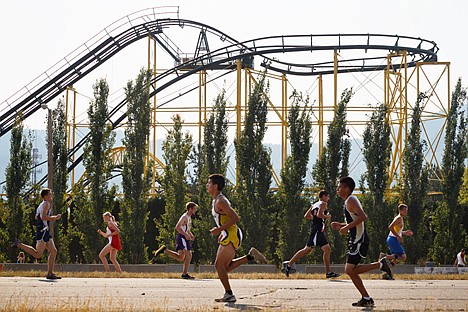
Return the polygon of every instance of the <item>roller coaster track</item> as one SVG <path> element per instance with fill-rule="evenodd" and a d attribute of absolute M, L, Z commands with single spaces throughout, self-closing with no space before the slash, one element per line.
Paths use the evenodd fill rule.
<path fill-rule="evenodd" d="M 88 41 L 22 89 L 0 104 L 0 137 L 9 132 L 13 126 L 17 113 L 21 112 L 25 119 L 30 117 L 39 109 L 62 93 L 67 87 L 74 84 L 128 46 L 144 38 L 151 37 L 174 59 L 176 66 L 152 78 L 151 86 L 159 86 L 150 92 L 151 97 L 177 82 L 202 70 L 223 69 L 233 68 L 237 60 L 241 60 L 244 66 L 252 66 L 253 56 L 262 57 L 262 66 L 268 66 L 268 70 L 291 75 L 324 75 L 334 73 L 334 61 L 321 58 L 315 52 L 353 50 L 362 51 L 363 56 L 339 60 L 337 73 L 344 73 L 382 70 L 391 67 L 400 68 L 402 64 L 397 61 L 393 64 L 386 64 L 388 54 L 404 51 L 407 53 L 407 67 L 414 67 L 419 62 L 436 62 L 438 49 L 435 42 L 419 38 L 404 36 L 376 34 L 349 34 L 285 35 L 264 37 L 240 42 L 212 27 L 198 22 L 176 18 L 160 18 L 165 14 L 178 14 L 178 9 L 170 9 L 154 8 L 137 12 L 115 22 Z M 217 37 L 221 47 L 203 54 L 197 51 L 192 58 L 184 58 L 182 52 L 165 32 L 174 28 L 181 30 L 190 28 L 198 30 L 202 34 Z M 277 55 L 311 52 L 309 59 L 319 59 L 309 63 L 295 63 L 277 59 Z M 117 116 L 126 103 L 125 99 L 110 111 L 108 117 L 114 128 L 120 127 L 126 117 L 125 113 Z M 72 148 L 68 151 L 69 156 L 73 155 L 84 145 L 88 138 L 87 134 Z M 82 159 L 82 154 L 69 167 L 70 172 Z"/>

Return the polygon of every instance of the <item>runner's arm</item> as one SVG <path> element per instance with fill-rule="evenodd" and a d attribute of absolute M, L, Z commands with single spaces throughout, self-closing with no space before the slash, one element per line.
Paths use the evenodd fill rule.
<path fill-rule="evenodd" d="M 41 220 L 46 221 L 54 221 L 58 220 L 61 216 L 61 214 L 54 215 L 52 216 L 48 216 L 47 214 L 51 207 L 49 203 L 47 201 L 46 204 L 44 206 L 43 210 L 41 214 Z"/>
<path fill-rule="evenodd" d="M 317 215 L 318 218 L 331 220 L 332 217 L 331 214 L 327 214 L 326 216 L 325 212 L 327 211 L 327 204 L 326 202 L 322 202 L 319 207 Z"/>

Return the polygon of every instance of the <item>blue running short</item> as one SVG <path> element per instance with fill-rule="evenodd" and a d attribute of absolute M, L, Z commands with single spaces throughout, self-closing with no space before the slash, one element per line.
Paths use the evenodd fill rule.
<path fill-rule="evenodd" d="M 403 247 L 399 242 L 397 238 L 393 236 L 388 236 L 387 239 L 387 243 L 390 249 L 390 254 L 395 254 L 400 257 L 401 256 L 406 253 Z"/>

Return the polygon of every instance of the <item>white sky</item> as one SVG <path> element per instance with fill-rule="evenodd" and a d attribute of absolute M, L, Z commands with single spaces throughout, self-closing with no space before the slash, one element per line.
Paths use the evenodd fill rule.
<path fill-rule="evenodd" d="M 413 36 L 435 41 L 440 49 L 439 61 L 451 61 L 451 85 L 453 86 L 458 77 L 468 77 L 466 26 L 468 2 L 464 0 L 449 1 L 445 2 L 432 0 L 358 1 L 313 1 L 309 0 L 295 1 L 251 1 L 242 0 L 232 1 L 210 0 L 185 1 L 107 0 L 92 0 L 70 1 L 56 0 L 40 1 L 25 0 L 21 1 L 0 1 L 0 32 L 1 36 L 0 63 L 0 103 L 6 99 L 107 26 L 119 19 L 134 12 L 147 8 L 165 6 L 179 6 L 179 18 L 197 21 L 212 26 L 240 41 L 271 35 L 315 34 L 336 33 L 374 33 Z M 114 89 L 123 87 L 123 83 L 136 76 L 136 72 L 125 72 L 125 66 L 113 60 L 108 66 L 108 71 L 103 74 Z M 38 120 L 44 120 L 45 112 L 38 112 L 34 127 L 45 128 L 44 122 L 37 124 Z M 83 94 L 92 95 L 92 89 L 80 90 Z"/>

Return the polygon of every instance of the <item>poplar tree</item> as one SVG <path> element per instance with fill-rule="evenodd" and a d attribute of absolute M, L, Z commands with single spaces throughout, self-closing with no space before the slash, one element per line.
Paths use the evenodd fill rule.
<path fill-rule="evenodd" d="M 402 161 L 403 171 L 403 182 L 401 196 L 403 201 L 408 207 L 408 215 L 405 221 L 406 228 L 412 230 L 414 235 L 410 237 L 405 237 L 405 248 L 408 250 L 407 257 L 407 263 L 417 263 L 417 261 L 426 257 L 429 245 L 423 243 L 430 240 L 429 233 L 423 221 L 424 220 L 428 185 L 428 173 L 427 169 L 424 165 L 424 152 L 426 145 L 425 141 L 421 139 L 421 116 L 422 110 L 421 103 L 426 97 L 422 92 L 418 97 L 416 104 L 413 109 L 411 123 L 411 127 L 408 134 Z"/>
<path fill-rule="evenodd" d="M 228 121 L 226 113 L 226 105 L 225 90 L 221 90 L 223 91 L 216 97 L 212 112 L 209 115 L 204 128 L 203 143 L 198 158 L 200 160 L 197 175 L 199 176 L 197 186 L 198 194 L 196 198 L 201 209 L 198 210 L 196 221 L 194 221 L 194 226 L 197 237 L 193 244 L 197 247 L 194 253 L 194 262 L 213 263 L 218 246 L 216 238 L 211 235 L 209 231 L 215 224 L 211 212 L 212 199 L 206 190 L 206 185 L 209 175 L 215 173 L 226 175 L 227 167 L 229 158 L 225 155 L 228 142 L 227 129 L 228 131 Z M 230 198 L 230 186 L 228 183 L 223 190 L 223 194 Z"/>
<path fill-rule="evenodd" d="M 465 233 L 468 233 L 468 169 L 466 168 L 465 167 L 463 178 L 463 182 L 460 191 L 459 199 L 463 212 L 463 217 L 462 221 Z M 466 236 L 465 235 L 465 239 L 459 242 L 460 247 L 459 249 L 463 248 L 460 246 L 467 246 L 468 244 L 468 237 Z"/>
<path fill-rule="evenodd" d="M 390 163 L 391 150 L 390 133 L 390 127 L 387 116 L 388 112 L 388 108 L 384 103 L 375 108 L 366 126 L 363 135 L 363 153 L 366 170 L 362 177 L 362 181 L 366 184 L 368 190 L 363 201 L 368 218 L 366 221 L 366 229 L 374 246 L 369 252 L 369 256 L 373 259 L 377 258 L 380 251 L 387 250 L 386 238 L 388 233 L 388 225 L 391 221 L 395 210 L 390 208 L 385 200 L 385 193 L 387 189 L 389 177 L 388 170 Z"/>
<path fill-rule="evenodd" d="M 192 135 L 188 132 L 183 133 L 182 125 L 183 121 L 180 115 L 178 113 L 172 117 L 174 123 L 173 128 L 169 130 L 163 143 L 163 157 L 165 164 L 164 175 L 162 179 L 162 185 L 164 190 L 165 210 L 161 217 L 161 219 L 157 224 L 159 232 L 158 242 L 162 245 L 173 242 L 176 234 L 175 227 L 180 217 L 186 210 L 185 205 L 189 200 L 188 193 L 189 193 L 187 168 L 188 162 L 188 157 L 190 153 L 192 145 Z"/>
<path fill-rule="evenodd" d="M 98 255 L 103 246 L 103 242 L 97 234 L 96 236 L 96 230 L 103 227 L 102 214 L 106 211 L 112 209 L 112 203 L 111 192 L 108 186 L 108 180 L 111 176 L 112 165 L 107 155 L 115 142 L 115 135 L 112 130 L 112 127 L 108 120 L 108 100 L 109 88 L 105 79 L 99 79 L 93 86 L 94 99 L 90 103 L 88 108 L 89 130 L 89 139 L 84 146 L 83 157 L 83 164 L 85 168 L 85 180 L 81 182 L 84 184 L 76 188 L 75 193 L 84 192 L 75 197 L 75 202 L 77 208 L 73 210 L 74 217 L 72 225 L 77 228 L 71 233 L 79 233 L 81 247 L 84 252 L 84 257 L 88 263 L 99 262 Z M 77 240 L 76 236 L 68 238 L 68 244 Z M 71 250 L 77 246 L 70 246 Z"/>
<path fill-rule="evenodd" d="M 296 251 L 304 246 L 305 234 L 307 231 L 307 224 L 303 218 L 305 212 L 309 207 L 310 201 L 302 195 L 304 188 L 306 174 L 310 151 L 312 143 L 311 138 L 312 123 L 311 120 L 311 109 L 308 105 L 308 98 L 303 99 L 302 95 L 294 91 L 291 97 L 293 102 L 288 117 L 288 124 L 291 153 L 287 158 L 284 166 L 281 172 L 281 182 L 278 192 L 278 207 L 277 222 L 279 230 L 278 237 L 278 245 L 275 254 L 279 259 L 284 259 L 292 257 Z M 304 239 L 296 239 L 299 237 L 304 237 Z"/>
<path fill-rule="evenodd" d="M 8 244 L 12 242 L 9 239 L 8 226 L 7 222 L 10 211 L 10 210 L 7 206 L 7 205 L 4 201 L 3 197 L 0 197 L 0 243 L 4 246 L 8 246 Z M 8 256 L 7 253 L 2 251 L 1 253 L 0 251 L 0 262 L 5 262 L 11 259 L 7 259 Z"/>
<path fill-rule="evenodd" d="M 25 137 L 24 130 L 23 119 L 21 115 L 15 116 L 15 122 L 11 131 L 10 146 L 10 160 L 6 168 L 6 180 L 5 191 L 8 199 L 7 206 L 9 211 L 7 220 L 8 238 L 9 242 L 19 239 L 25 241 L 30 238 L 28 230 L 29 228 L 28 215 L 25 215 L 25 206 L 22 197 L 22 193 L 30 178 L 31 167 L 32 163 L 32 147 L 30 135 Z M 10 260 L 13 260 L 16 255 L 10 254 Z"/>
<path fill-rule="evenodd" d="M 148 217 L 147 207 L 148 201 L 147 196 L 151 186 L 152 164 L 147 160 L 148 148 L 148 142 L 150 131 L 151 116 L 150 111 L 149 92 L 150 80 L 152 75 L 150 70 L 141 69 L 135 81 L 129 81 L 125 89 L 125 93 L 127 98 L 127 116 L 128 120 L 123 143 L 125 146 L 125 152 L 123 160 L 122 181 L 124 196 L 123 202 L 121 208 L 121 216 L 120 221 L 123 246 L 122 254 L 129 263 L 148 263 L 146 249 L 144 242 L 146 224 Z"/>
<path fill-rule="evenodd" d="M 462 85 L 461 78 L 459 78 L 456 85 L 455 89 L 452 93 L 450 108 L 447 118 L 445 134 L 445 144 L 442 162 L 442 173 L 443 177 L 442 186 L 442 193 L 443 201 L 438 204 L 434 217 L 434 231 L 435 233 L 434 244 L 431 250 L 431 256 L 437 262 L 443 264 L 447 264 L 451 262 L 454 253 L 459 249 L 460 242 L 466 240 L 466 234 L 463 226 L 460 222 L 463 218 L 463 211 L 458 201 L 459 192 L 462 184 L 462 179 L 465 168 L 464 162 L 467 157 L 467 134 L 466 120 L 462 108 L 466 100 L 466 90 Z"/>
<path fill-rule="evenodd" d="M 271 213 L 272 197 L 269 191 L 271 184 L 272 175 L 271 170 L 270 150 L 263 146 L 263 140 L 267 129 L 266 124 L 267 120 L 268 104 L 267 94 L 269 93 L 269 86 L 265 79 L 266 72 L 263 72 L 255 85 L 252 93 L 249 97 L 245 119 L 245 123 L 239 139 L 234 141 L 236 152 L 236 161 L 238 173 L 236 196 L 236 204 L 233 208 L 237 211 L 240 216 L 241 220 L 239 224 L 244 234 L 244 242 L 240 252 L 247 252 L 250 247 L 255 245 L 259 250 L 264 251 L 268 254 L 269 245 L 272 238 L 268 235 L 258 235 L 258 233 L 269 233 L 271 230 L 271 223 L 273 219 L 273 214 Z"/>
<path fill-rule="evenodd" d="M 54 233 L 54 242 L 56 245 L 58 250 L 61 250 L 62 244 L 64 241 L 64 231 L 68 221 L 67 213 L 67 204 L 66 199 L 68 176 L 67 166 L 68 162 L 67 147 L 67 135 L 65 109 L 65 101 L 60 97 L 57 107 L 54 111 L 53 115 L 54 117 L 52 127 L 53 169 L 53 190 L 54 194 L 52 207 L 53 207 L 54 214 L 62 213 L 62 218 L 57 222 L 55 222 Z M 66 253 L 60 252 L 58 254 L 58 258 L 61 262 L 65 262 L 66 257 Z"/>
<path fill-rule="evenodd" d="M 102 224 L 102 214 L 106 211 L 111 211 L 112 207 L 112 203 L 109 199 L 109 192 L 108 181 L 111 177 L 111 173 L 113 165 L 108 156 L 109 153 L 115 143 L 115 134 L 112 130 L 112 126 L 108 119 L 108 104 L 109 86 L 105 79 L 99 79 L 93 87 L 94 93 L 94 100 L 90 104 L 88 111 L 90 138 L 84 149 L 84 163 L 86 170 L 90 198 L 93 209 L 93 216 L 96 221 L 92 223 L 97 227 Z"/>
<path fill-rule="evenodd" d="M 349 138 L 349 131 L 347 127 L 347 113 L 346 108 L 353 94 L 352 88 L 346 89 L 342 92 L 340 101 L 334 109 L 334 117 L 328 128 L 327 136 L 327 143 L 313 168 L 312 174 L 314 178 L 316 187 L 327 190 L 330 195 L 328 206 L 333 219 L 343 221 L 340 216 L 343 216 L 343 201 L 337 196 L 336 192 L 337 182 L 340 177 L 347 176 L 349 172 L 349 157 L 351 145 Z M 344 260 L 343 256 L 346 242 L 337 231 L 331 231 L 327 227 L 328 237 L 333 250 L 331 257 L 331 262 L 339 262 Z"/>

